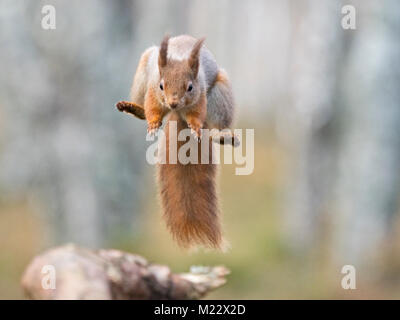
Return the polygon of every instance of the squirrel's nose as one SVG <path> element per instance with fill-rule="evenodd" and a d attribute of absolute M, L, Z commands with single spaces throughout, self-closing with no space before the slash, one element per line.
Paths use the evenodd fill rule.
<path fill-rule="evenodd" d="M 178 105 L 179 104 L 175 102 L 171 102 L 170 104 L 169 102 L 169 106 L 173 109 L 175 109 Z"/>

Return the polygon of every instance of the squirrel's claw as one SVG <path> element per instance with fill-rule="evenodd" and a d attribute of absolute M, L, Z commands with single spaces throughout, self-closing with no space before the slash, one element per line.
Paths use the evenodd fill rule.
<path fill-rule="evenodd" d="M 198 142 L 200 141 L 202 136 L 202 132 L 200 128 L 198 131 L 197 131 L 191 128 L 191 133 Z"/>
<path fill-rule="evenodd" d="M 158 128 L 149 129 L 148 127 L 147 132 L 150 136 L 150 137 L 154 137 L 156 134 L 158 130 Z"/>
<path fill-rule="evenodd" d="M 150 123 L 148 124 L 147 133 L 152 137 L 156 134 L 160 127 L 162 123 L 160 122 L 153 122 L 155 123 Z"/>
<path fill-rule="evenodd" d="M 195 127 L 190 124 L 188 124 L 188 126 L 191 130 L 191 133 L 198 142 L 201 140 L 202 135 L 202 131 L 201 127 L 197 127 L 197 128 Z"/>
<path fill-rule="evenodd" d="M 125 104 L 126 106 L 125 102 L 121 101 L 116 104 L 116 108 L 121 112 L 123 112 L 125 109 Z"/>

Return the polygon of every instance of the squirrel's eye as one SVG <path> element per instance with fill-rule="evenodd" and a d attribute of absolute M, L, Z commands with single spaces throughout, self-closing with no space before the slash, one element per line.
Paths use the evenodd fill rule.
<path fill-rule="evenodd" d="M 190 91 L 188 92 L 192 91 L 193 87 L 193 85 L 191 84 L 189 84 L 187 91 Z"/>
<path fill-rule="evenodd" d="M 160 86 L 159 86 L 161 90 L 164 90 L 163 84 L 161 83 L 160 82 Z"/>

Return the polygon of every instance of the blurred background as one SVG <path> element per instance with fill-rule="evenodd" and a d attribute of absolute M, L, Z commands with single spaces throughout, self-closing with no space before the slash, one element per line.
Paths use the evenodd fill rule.
<path fill-rule="evenodd" d="M 35 255 L 52 246 L 70 242 L 93 248 L 116 248 L 141 254 L 149 260 L 170 266 L 174 272 L 185 272 L 192 265 L 225 264 L 232 272 L 226 285 L 208 298 L 252 299 L 301 298 L 400 298 L 400 41 L 400 2 L 395 0 L 373 1 L 270 0 L 168 1 L 145 0 L 29 1 L 0 0 L 0 299 L 23 298 L 19 283 L 24 268 Z M 128 98 L 132 78 L 141 52 L 151 45 L 159 43 L 165 33 L 207 36 L 206 44 L 231 77 L 238 109 L 236 128 L 255 128 L 255 170 L 251 176 L 236 176 L 233 165 L 221 165 L 220 188 L 226 235 L 233 249 L 224 254 L 213 252 L 184 252 L 177 247 L 167 232 L 161 217 L 154 179 L 155 168 L 146 163 L 145 123 L 116 111 L 115 102 Z M 342 265 L 354 265 L 357 271 L 357 290 L 342 290 Z M 341 7 L 347 3 L 356 7 L 356 30 L 343 30 Z M 48 3 L 56 8 L 56 30 L 43 30 L 41 8 Z"/>

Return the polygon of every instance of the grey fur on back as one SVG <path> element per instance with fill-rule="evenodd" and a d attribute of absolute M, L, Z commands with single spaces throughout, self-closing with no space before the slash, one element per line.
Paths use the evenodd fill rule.
<path fill-rule="evenodd" d="M 230 128 L 233 122 L 234 114 L 234 102 L 233 98 L 231 85 L 229 81 L 226 73 L 224 69 L 219 69 L 219 73 L 223 75 L 227 80 L 226 82 L 215 82 L 214 86 L 208 91 L 207 98 L 207 121 L 209 128 L 215 128 L 219 129 Z"/>

